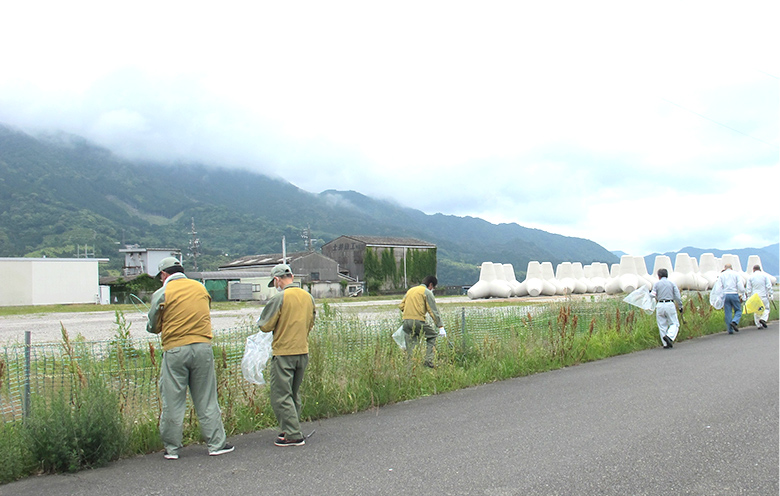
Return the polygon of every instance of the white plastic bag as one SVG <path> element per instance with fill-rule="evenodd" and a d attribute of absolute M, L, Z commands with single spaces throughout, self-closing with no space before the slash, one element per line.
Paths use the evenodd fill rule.
<path fill-rule="evenodd" d="M 393 338 L 398 345 L 401 349 L 406 350 L 405 335 L 402 324 L 392 335 Z"/>
<path fill-rule="evenodd" d="M 265 380 L 263 374 L 266 364 L 272 353 L 272 347 L 273 333 L 259 332 L 247 337 L 244 355 L 242 359 L 241 365 L 243 377 L 249 382 L 259 385 L 265 384 Z"/>
<path fill-rule="evenodd" d="M 642 286 L 637 289 L 625 297 L 623 301 L 632 305 L 640 308 L 648 314 L 652 314 L 655 310 L 657 304 L 654 298 L 650 294 L 649 290 L 644 286 Z"/>
<path fill-rule="evenodd" d="M 710 293 L 710 302 L 711 306 L 718 310 L 722 309 L 724 306 L 724 296 L 722 284 L 721 285 L 719 279 L 715 284 L 713 288 Z"/>

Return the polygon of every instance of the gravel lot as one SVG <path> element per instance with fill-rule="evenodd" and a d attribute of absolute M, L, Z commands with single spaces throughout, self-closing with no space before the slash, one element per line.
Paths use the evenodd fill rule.
<path fill-rule="evenodd" d="M 24 343 L 26 330 L 32 331 L 31 342 L 59 342 L 61 338 L 61 325 L 64 326 L 71 338 L 81 335 L 88 341 L 107 340 L 113 338 L 116 331 L 115 316 L 114 310 L 104 310 L 92 312 L 58 313 L 45 313 L 24 315 L 0 316 L 0 344 Z M 215 331 L 235 327 L 243 323 L 256 320 L 262 310 L 263 306 L 250 306 L 245 308 L 228 310 L 215 310 L 211 312 L 212 326 Z M 384 307 L 391 308 L 400 303 L 400 298 L 392 300 L 359 300 L 334 303 L 330 305 L 345 312 L 374 313 L 384 313 Z M 145 338 L 151 336 L 145 331 L 146 323 L 146 315 L 133 311 L 128 311 L 124 314 L 127 322 L 131 324 L 130 333 L 133 338 Z M 440 303 L 455 304 L 484 304 L 485 300 L 470 300 L 465 296 L 436 298 Z M 525 298 L 511 298 L 503 301 L 532 301 L 538 303 L 555 300 L 563 297 L 537 298 Z"/>

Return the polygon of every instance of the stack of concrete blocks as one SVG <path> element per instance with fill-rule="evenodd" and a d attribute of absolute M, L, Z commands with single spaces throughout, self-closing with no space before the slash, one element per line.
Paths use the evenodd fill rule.
<path fill-rule="evenodd" d="M 761 264 L 759 255 L 751 255 L 748 260 L 748 271 L 743 271 L 739 257 L 727 253 L 719 258 L 710 253 L 703 253 L 698 261 L 685 253 L 677 253 L 674 265 L 667 255 L 656 255 L 653 273 L 648 273 L 644 258 L 639 256 L 623 255 L 619 264 L 594 263 L 585 267 L 579 262 L 561 262 L 554 272 L 551 262 L 532 261 L 528 263 L 525 281 L 518 283 L 512 264 L 485 262 L 481 266 L 480 279 L 468 292 L 469 298 L 507 298 L 511 296 L 546 296 L 603 292 L 610 294 L 629 293 L 642 286 L 649 288 L 658 280 L 657 273 L 660 268 L 665 268 L 669 274 L 669 278 L 682 290 L 704 291 L 712 288 L 725 264 L 731 264 L 734 271 L 740 275 L 745 283 L 752 273 L 752 266 Z M 774 285 L 778 278 L 770 275 Z"/>

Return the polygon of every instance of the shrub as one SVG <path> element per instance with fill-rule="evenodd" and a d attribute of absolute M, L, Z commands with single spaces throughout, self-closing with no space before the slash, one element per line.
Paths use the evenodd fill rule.
<path fill-rule="evenodd" d="M 35 396 L 30 416 L 24 423 L 24 436 L 32 456 L 43 472 L 73 472 L 83 468 L 92 468 L 102 466 L 119 457 L 126 443 L 127 435 L 119 408 L 119 401 L 116 393 L 109 390 L 98 377 L 94 376 L 85 386 L 74 390 L 73 394 L 70 398 L 62 389 L 47 402 Z"/>

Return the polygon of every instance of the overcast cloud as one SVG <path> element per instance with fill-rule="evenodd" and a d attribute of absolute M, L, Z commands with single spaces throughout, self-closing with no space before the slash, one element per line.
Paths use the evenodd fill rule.
<path fill-rule="evenodd" d="M 3 2 L 0 10 L 0 121 L 31 132 L 57 130 L 78 134 L 127 158 L 195 162 L 241 168 L 280 177 L 308 191 L 352 190 L 432 213 L 472 216 L 591 239 L 606 248 L 642 255 L 690 246 L 724 249 L 766 246 L 780 239 L 780 214 L 777 208 L 780 56 L 775 2 L 520 2 L 364 2 L 43 2 Z"/>

